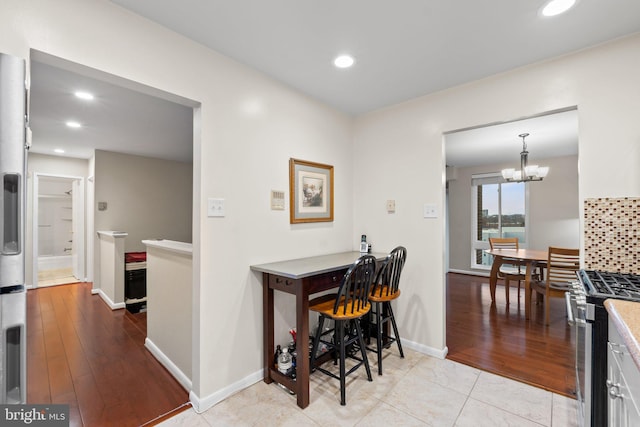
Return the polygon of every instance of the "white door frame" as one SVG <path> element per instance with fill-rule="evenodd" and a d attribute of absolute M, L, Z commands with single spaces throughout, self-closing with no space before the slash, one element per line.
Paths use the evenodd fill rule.
<path fill-rule="evenodd" d="M 79 281 L 86 281 L 86 257 L 84 244 L 85 240 L 85 178 L 80 176 L 75 176 L 55 174 L 41 173 L 36 172 L 33 179 L 32 226 L 32 251 L 33 289 L 38 287 L 38 258 L 39 249 L 38 245 L 39 231 L 39 217 L 38 213 L 39 201 L 39 178 L 58 178 L 69 179 L 78 182 L 79 188 L 78 194 L 73 194 L 74 200 L 77 196 L 77 203 L 72 202 L 73 210 L 73 218 L 78 220 L 73 222 L 74 240 L 75 249 L 77 247 L 77 260 L 74 259 L 74 275 L 77 271 Z M 75 207 L 79 206 L 83 207 L 77 213 Z"/>

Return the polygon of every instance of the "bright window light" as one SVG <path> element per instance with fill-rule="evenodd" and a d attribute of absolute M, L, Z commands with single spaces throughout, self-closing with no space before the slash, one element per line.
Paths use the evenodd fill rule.
<path fill-rule="evenodd" d="M 336 57 L 334 61 L 334 65 L 339 68 L 347 68 L 351 67 L 354 63 L 355 61 L 353 57 L 349 55 L 341 55 L 337 57 Z"/>
<path fill-rule="evenodd" d="M 79 122 L 73 121 L 67 121 L 65 125 L 71 128 L 81 128 L 82 126 Z"/>
<path fill-rule="evenodd" d="M 561 14 L 565 12 L 575 5 L 576 0 L 552 0 L 542 9 L 542 15 L 547 17 L 554 16 Z"/>
<path fill-rule="evenodd" d="M 84 100 L 92 100 L 94 99 L 94 95 L 88 92 L 81 91 L 77 91 L 73 94 L 77 97 Z"/>

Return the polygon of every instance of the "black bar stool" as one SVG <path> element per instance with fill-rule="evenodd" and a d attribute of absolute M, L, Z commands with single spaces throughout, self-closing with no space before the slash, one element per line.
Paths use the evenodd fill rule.
<path fill-rule="evenodd" d="M 359 319 L 369 313 L 371 306 L 368 300 L 371 286 L 376 270 L 376 261 L 374 256 L 364 255 L 357 260 L 348 270 L 342 281 L 337 294 L 326 295 L 310 301 L 308 309 L 319 313 L 319 323 L 311 352 L 311 369 L 315 369 L 316 355 L 320 342 L 332 347 L 334 351 L 338 350 L 339 368 L 339 376 L 321 367 L 316 367 L 316 369 L 340 381 L 341 405 L 346 405 L 345 381 L 346 377 L 364 364 L 369 382 L 373 380 L 371 374 Z M 346 356 L 359 362 L 346 373 L 345 362 Z M 334 329 L 323 331 L 324 321 L 328 318 L 334 320 Z M 347 347 L 355 343 L 360 351 L 361 357 L 346 351 Z M 345 327 L 351 324 L 355 325 L 356 333 L 345 338 Z M 323 340 L 322 336 L 329 334 L 334 331 L 334 342 Z"/>
<path fill-rule="evenodd" d="M 376 322 L 376 349 L 368 348 L 368 349 L 377 353 L 378 367 L 378 374 L 382 376 L 382 349 L 390 347 L 393 342 L 396 342 L 402 359 L 404 355 L 398 330 L 394 314 L 391 306 L 391 302 L 399 297 L 401 293 L 399 289 L 400 276 L 406 260 L 407 251 L 405 247 L 399 246 L 392 250 L 383 263 L 372 286 L 372 290 L 369 299 L 374 309 L 369 315 L 375 314 Z M 394 337 L 390 337 L 385 331 L 384 324 L 390 321 L 394 332 Z"/>

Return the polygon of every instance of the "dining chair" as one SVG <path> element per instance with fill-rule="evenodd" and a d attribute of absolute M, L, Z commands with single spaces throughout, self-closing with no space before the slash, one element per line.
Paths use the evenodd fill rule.
<path fill-rule="evenodd" d="M 510 304 L 510 291 L 509 287 L 510 281 L 515 280 L 518 284 L 518 306 L 520 303 L 520 296 L 521 282 L 526 279 L 526 273 L 524 265 L 510 263 L 501 265 L 498 275 L 499 279 L 503 279 L 505 283 L 505 290 L 506 304 Z M 489 241 L 491 249 L 519 249 L 519 241 L 517 237 L 511 238 L 489 238 Z"/>
<path fill-rule="evenodd" d="M 383 262 L 373 283 L 369 300 L 372 304 L 372 310 L 368 316 L 372 318 L 375 313 L 376 341 L 376 348 L 371 350 L 375 350 L 377 354 L 378 370 L 378 374 L 382 376 L 382 348 L 389 348 L 393 342 L 396 342 L 401 358 L 404 358 L 404 355 L 394 313 L 391 304 L 391 302 L 399 297 L 401 293 L 399 287 L 400 277 L 406 260 L 407 252 L 406 248 L 399 246 L 392 250 Z M 393 328 L 394 338 L 387 335 L 388 328 L 383 328 L 384 324 L 390 322 Z"/>
<path fill-rule="evenodd" d="M 579 268 L 579 249 L 573 249 L 553 247 L 549 247 L 546 274 L 546 279 L 532 280 L 530 292 L 534 290 L 539 294 L 544 296 L 545 312 L 545 325 L 549 325 L 550 321 L 550 297 L 563 297 L 569 289 L 571 281 L 576 280 L 576 273 Z"/>
<path fill-rule="evenodd" d="M 363 255 L 347 271 L 339 287 L 338 293 L 321 296 L 309 302 L 309 310 L 319 313 L 319 322 L 313 343 L 310 366 L 312 370 L 315 369 L 340 381 L 341 405 L 346 405 L 346 397 L 345 384 L 346 376 L 357 370 L 360 366 L 365 365 L 368 381 L 373 381 L 367 357 L 362 331 L 359 320 L 371 310 L 369 299 L 371 284 L 374 278 L 376 270 L 376 257 L 369 255 Z M 321 342 L 338 353 L 339 365 L 339 376 L 334 373 L 319 366 L 315 367 L 318 348 Z M 346 357 L 356 360 L 356 364 L 346 373 Z M 324 331 L 324 321 L 331 318 L 334 322 L 334 328 Z M 347 352 L 346 348 L 354 344 L 360 351 L 361 357 L 356 356 L 355 352 Z M 356 333 L 345 336 L 345 328 L 351 325 L 355 326 Z M 323 340 L 322 337 L 333 332 L 334 340 Z"/>

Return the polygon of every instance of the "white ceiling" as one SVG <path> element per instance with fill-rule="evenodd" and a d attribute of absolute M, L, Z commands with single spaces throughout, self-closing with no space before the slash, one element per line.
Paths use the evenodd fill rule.
<path fill-rule="evenodd" d="M 568 13 L 552 18 L 542 18 L 538 12 L 547 0 L 351 0 L 345 1 L 265 0 L 110 0 L 268 75 L 345 113 L 356 115 L 591 46 L 640 31 L 640 0 L 582 0 Z M 152 96 L 145 90 L 130 90 L 136 84 L 124 84 L 72 65 L 32 61 L 31 89 L 31 126 L 35 136 L 32 151 L 50 154 L 53 148 L 63 144 L 69 156 L 86 158 L 93 148 L 190 162 L 192 154 L 192 109 Z M 538 130 L 534 121 L 524 130 L 506 127 L 501 137 L 490 133 L 500 131 L 501 125 L 447 136 L 447 162 L 462 164 L 472 158 L 484 163 L 498 161 L 495 155 L 483 161 L 478 156 L 492 151 L 485 149 L 472 155 L 477 147 L 502 141 L 501 150 L 517 160 L 521 147 L 517 134 L 524 132 L 532 134 L 527 140 L 532 158 L 553 156 L 537 146 L 554 123 L 539 121 L 543 127 Z M 554 142 L 545 144 L 562 153 L 561 142 L 570 140 L 577 152 L 577 126 L 574 112 L 573 122 L 565 124 L 565 128 L 576 127 L 573 137 L 559 138 L 560 128 L 554 128 Z M 357 61 L 351 69 L 335 69 L 331 60 L 339 53 L 352 53 Z M 69 94 L 81 87 L 96 91 L 97 99 L 91 104 L 81 103 Z M 84 129 L 67 129 L 62 123 L 73 117 L 87 124 Z M 455 154 L 456 144 L 466 136 L 473 144 Z M 512 144 L 514 153 L 503 148 Z M 535 120 L 554 120 L 548 117 Z"/>
<path fill-rule="evenodd" d="M 445 135 L 446 163 L 449 166 L 463 167 L 490 164 L 513 163 L 513 168 L 519 168 L 522 148 L 522 139 L 519 135 L 525 133 L 529 133 L 526 139 L 529 163 L 547 158 L 574 155 L 578 155 L 578 113 L 576 109 L 495 125 L 476 128 L 452 133 Z"/>
<path fill-rule="evenodd" d="M 565 14 L 550 18 L 541 17 L 539 12 L 546 0 L 205 0 L 111 0 L 111 1 L 260 71 L 342 111 L 356 115 L 577 50 L 640 31 L 640 0 L 579 0 L 576 6 Z M 333 58 L 343 52 L 355 56 L 355 66 L 349 69 L 336 69 L 332 64 Z"/>
<path fill-rule="evenodd" d="M 31 60 L 30 111 L 30 125 L 33 135 L 32 152 L 55 155 L 54 149 L 60 148 L 65 150 L 63 156 L 90 159 L 95 149 L 187 162 L 192 162 L 193 132 L 192 108 L 124 87 L 136 85 L 90 69 L 55 58 L 46 58 L 41 54 L 39 58 L 43 58 L 57 65 Z M 90 92 L 96 97 L 91 101 L 81 100 L 74 96 L 74 92 L 80 90 Z M 70 120 L 77 121 L 84 126 L 79 129 L 69 128 L 64 124 Z M 142 90 L 147 88 L 137 85 Z"/>

